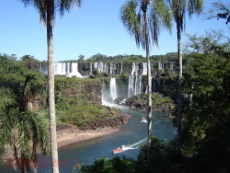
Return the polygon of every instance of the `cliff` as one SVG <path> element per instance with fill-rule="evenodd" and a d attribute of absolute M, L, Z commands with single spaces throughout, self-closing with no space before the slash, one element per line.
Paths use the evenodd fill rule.
<path fill-rule="evenodd" d="M 102 84 L 100 80 L 96 79 L 82 78 L 84 79 L 77 78 L 75 77 L 69 78 L 61 76 L 57 76 L 55 79 L 55 89 L 56 103 L 60 102 L 61 101 L 68 102 L 66 101 L 73 100 L 77 101 L 81 100 L 85 100 L 98 103 L 101 103 L 101 92 Z"/>

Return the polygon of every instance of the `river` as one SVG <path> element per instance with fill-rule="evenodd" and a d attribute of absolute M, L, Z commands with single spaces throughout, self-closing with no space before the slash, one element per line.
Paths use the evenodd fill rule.
<path fill-rule="evenodd" d="M 64 147 L 59 149 L 59 153 L 60 173 L 71 173 L 73 168 L 77 164 L 90 164 L 94 162 L 98 158 L 106 157 L 107 158 L 112 158 L 116 156 L 120 156 L 124 155 L 136 159 L 140 149 L 140 146 L 146 143 L 147 133 L 147 124 L 140 122 L 142 117 L 146 117 L 147 113 L 144 111 L 131 110 L 125 107 L 119 107 L 122 111 L 128 114 L 132 115 L 127 124 L 121 127 L 119 132 L 111 135 L 107 136 L 81 144 L 75 144 Z M 176 134 L 176 129 L 171 124 L 171 119 L 167 118 L 166 113 L 162 112 L 153 113 L 153 124 L 152 135 L 158 137 L 158 139 L 164 140 L 168 141 L 174 138 Z M 51 165 L 50 157 L 39 156 L 38 161 L 38 173 L 51 173 L 50 165 Z M 116 154 L 117 155 L 112 154 L 111 150 L 118 147 L 122 145 L 134 146 L 137 149 L 128 150 L 122 153 Z M 19 171 L 15 171 L 4 162 L 0 164 L 0 173 L 10 173 L 21 172 Z"/>

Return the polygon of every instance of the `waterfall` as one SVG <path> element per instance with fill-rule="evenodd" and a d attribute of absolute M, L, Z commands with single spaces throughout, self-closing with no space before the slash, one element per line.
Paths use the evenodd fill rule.
<path fill-rule="evenodd" d="M 102 62 L 95 62 L 94 64 L 94 68 L 97 68 L 99 73 L 104 72 L 104 63 Z"/>
<path fill-rule="evenodd" d="M 138 95 L 142 93 L 142 75 L 141 75 L 138 74 L 139 68 L 139 63 L 137 63 L 133 62 L 132 65 L 132 69 L 130 77 L 129 75 L 128 91 L 128 96 L 129 98 L 133 96 Z M 143 75 L 144 69 L 144 63 L 143 65 L 143 69 L 142 73 Z"/>
<path fill-rule="evenodd" d="M 116 78 L 110 78 L 110 94 L 113 101 L 115 98 L 117 98 L 117 94 L 116 83 Z"/>
<path fill-rule="evenodd" d="M 39 71 L 46 75 L 48 75 L 48 69 L 47 64 L 45 64 L 41 63 L 40 66 Z"/>
<path fill-rule="evenodd" d="M 71 77 L 74 76 L 81 78 L 82 78 L 82 75 L 79 73 L 78 68 L 78 63 L 69 63 L 68 67 L 69 65 L 68 71 L 69 69 L 67 76 Z"/>
<path fill-rule="evenodd" d="M 134 61 L 132 64 L 132 68 L 131 75 L 134 75 L 136 68 L 135 69 L 136 66 Z"/>
<path fill-rule="evenodd" d="M 114 77 L 116 74 L 116 64 L 112 62 L 110 64 L 110 69 L 109 67 L 110 71 L 109 69 L 110 72 L 109 72 L 112 77 Z"/>
<path fill-rule="evenodd" d="M 109 72 L 109 68 L 108 64 L 105 63 L 104 66 L 104 72 L 108 73 Z"/>
<path fill-rule="evenodd" d="M 57 62 L 55 63 L 54 64 L 55 68 L 54 73 L 56 75 L 66 75 L 66 64 L 65 63 Z"/>
<path fill-rule="evenodd" d="M 147 75 L 147 62 L 143 62 L 143 66 L 142 75 Z"/>
<path fill-rule="evenodd" d="M 54 63 L 55 68 L 54 70 L 54 74 L 57 75 L 64 75 L 70 77 L 75 76 L 81 78 L 82 78 L 82 75 L 79 73 L 78 68 L 78 63 L 76 62 L 58 62 Z"/>
<path fill-rule="evenodd" d="M 132 75 L 129 76 L 128 89 L 128 96 L 129 98 L 133 96 L 133 90 L 134 80 L 132 79 L 134 79 Z"/>
<path fill-rule="evenodd" d="M 141 94 L 142 90 L 142 75 L 137 75 L 136 74 L 135 79 L 134 83 L 135 81 L 134 86 L 134 94 L 132 95 L 136 95 Z"/>

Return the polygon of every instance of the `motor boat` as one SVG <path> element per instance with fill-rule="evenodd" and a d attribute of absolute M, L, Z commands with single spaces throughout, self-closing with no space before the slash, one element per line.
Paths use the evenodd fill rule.
<path fill-rule="evenodd" d="M 120 147 L 116 148 L 112 150 L 113 154 L 116 154 L 119 153 L 126 151 L 121 148 L 123 147 Z"/>

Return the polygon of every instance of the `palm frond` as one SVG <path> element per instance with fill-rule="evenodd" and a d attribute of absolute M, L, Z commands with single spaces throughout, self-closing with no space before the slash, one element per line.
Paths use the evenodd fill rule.
<path fill-rule="evenodd" d="M 47 2 L 46 4 L 45 0 L 36 0 L 35 2 L 34 0 L 34 5 L 37 10 L 38 10 L 40 16 L 40 20 L 46 27 L 47 23 Z"/>
<path fill-rule="evenodd" d="M 21 0 L 24 5 L 26 6 L 34 2 L 32 1 L 34 0 Z"/>
<path fill-rule="evenodd" d="M 131 35 L 134 35 L 136 43 L 139 48 L 140 44 L 140 40 L 142 36 L 141 31 L 141 14 L 137 12 L 138 3 L 135 1 L 129 0 L 131 1 L 126 2 L 121 8 L 120 12 L 121 16 L 121 20 L 125 27 L 129 31 Z"/>
<path fill-rule="evenodd" d="M 71 7 L 74 3 L 79 7 L 81 7 L 82 1 L 83 0 L 60 0 L 60 4 L 58 4 L 60 13 L 61 15 L 65 15 L 64 14 L 65 11 L 69 11 Z"/>
<path fill-rule="evenodd" d="M 160 19 L 160 22 L 163 26 L 164 27 L 170 31 L 171 34 L 172 28 L 172 15 L 170 9 L 167 5 L 164 0 L 154 0 L 154 2 L 152 4 L 152 13 L 156 13 L 157 14 L 157 18 Z"/>
<path fill-rule="evenodd" d="M 200 14 L 202 10 L 203 6 L 203 0 L 189 0 L 188 3 L 188 7 L 189 17 L 193 16 L 191 15 L 195 13 Z"/>
<path fill-rule="evenodd" d="M 151 33 L 152 42 L 155 46 L 156 45 L 157 48 L 159 48 L 158 41 L 158 37 L 160 33 L 160 24 L 159 24 L 160 22 L 158 16 L 157 18 L 157 14 L 152 11 L 151 18 L 151 23 L 150 27 Z"/>

